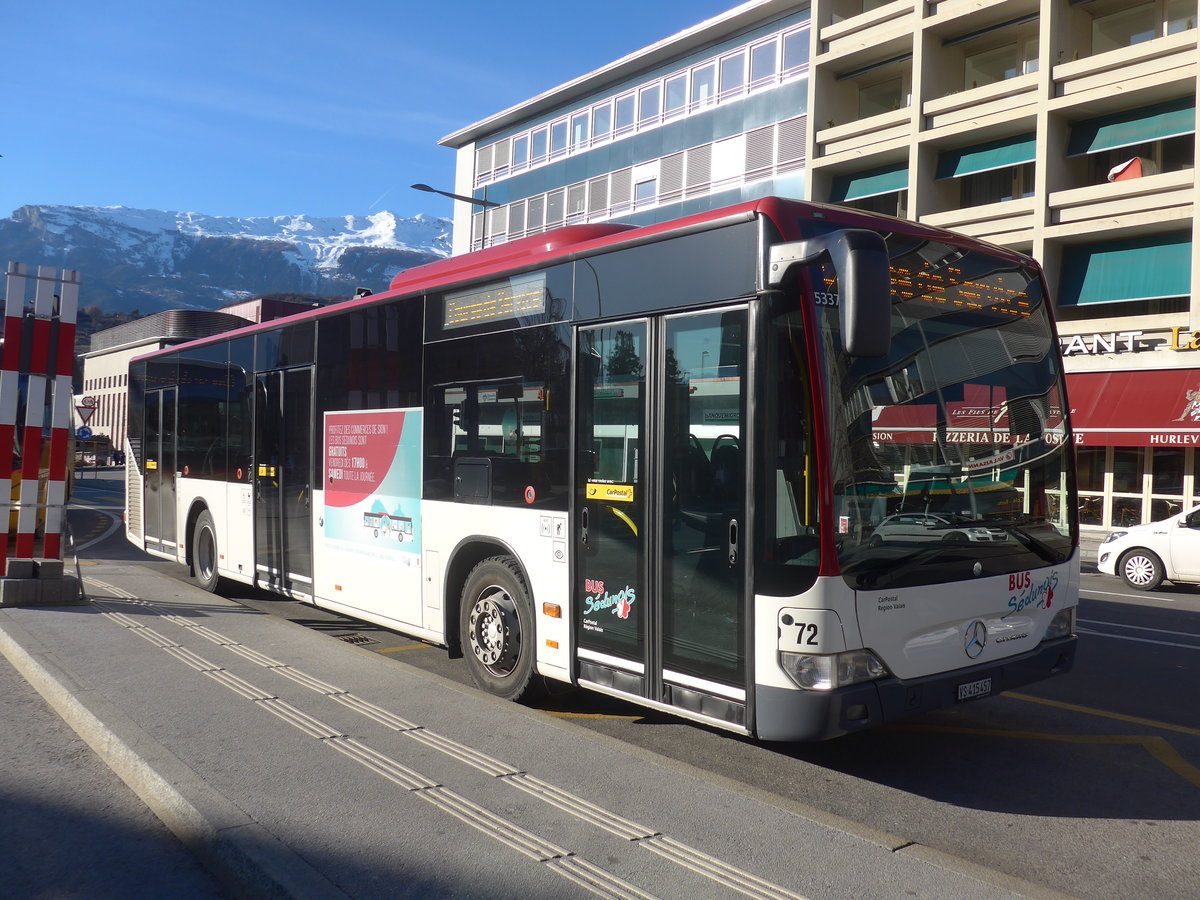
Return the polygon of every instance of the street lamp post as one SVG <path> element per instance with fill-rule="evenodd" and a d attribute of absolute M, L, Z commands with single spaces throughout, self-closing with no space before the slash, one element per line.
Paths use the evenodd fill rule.
<path fill-rule="evenodd" d="M 501 206 L 502 204 L 486 200 L 460 195 L 437 189 L 423 183 L 411 184 L 411 188 L 421 191 L 441 195 L 452 199 L 487 208 L 495 208 Z"/>

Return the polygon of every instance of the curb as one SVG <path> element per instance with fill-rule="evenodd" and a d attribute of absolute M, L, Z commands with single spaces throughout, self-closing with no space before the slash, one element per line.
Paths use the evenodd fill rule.
<path fill-rule="evenodd" d="M 238 896 L 284 900 L 346 900 L 349 896 L 233 803 L 220 794 L 96 691 L 77 683 L 53 660 L 53 654 L 37 646 L 37 640 L 0 614 L 0 651 L 22 676 L 222 884 Z"/>

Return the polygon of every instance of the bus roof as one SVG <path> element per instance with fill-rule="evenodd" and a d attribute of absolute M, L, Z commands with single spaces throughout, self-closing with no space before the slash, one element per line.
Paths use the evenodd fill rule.
<path fill-rule="evenodd" d="M 766 197 L 665 222 L 642 226 L 614 223 L 572 225 L 408 269 L 393 278 L 388 290 L 248 326 L 138 356 L 132 362 L 270 330 L 305 320 L 322 318 L 452 284 L 457 285 L 593 255 L 629 245 L 654 242 L 683 233 L 710 229 L 763 216 L 782 226 L 806 218 L 830 219 L 854 227 L 878 227 L 884 223 L 894 224 L 894 230 L 935 239 L 951 240 L 958 245 L 986 248 L 988 252 L 1027 265 L 1031 258 L 1004 248 L 984 244 L 978 240 L 916 223 L 832 205 L 775 197 Z"/>

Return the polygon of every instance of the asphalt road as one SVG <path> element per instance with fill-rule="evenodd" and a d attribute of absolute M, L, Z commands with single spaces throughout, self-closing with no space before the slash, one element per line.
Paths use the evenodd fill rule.
<path fill-rule="evenodd" d="M 712 773 L 756 794 L 795 802 L 889 832 L 1063 892 L 1086 898 L 1195 898 L 1200 893 L 1200 668 L 1200 591 L 1169 587 L 1147 594 L 1127 590 L 1119 580 L 1085 573 L 1079 616 L 1080 649 L 1074 671 L 1064 677 L 871 732 L 820 744 L 798 745 L 759 744 L 603 697 L 563 689 L 539 705 L 546 712 Z M 467 682 L 465 667 L 441 650 L 392 632 L 258 592 L 232 587 L 227 596 L 411 665 Z M 141 559 L 186 578 L 182 567 L 149 559 L 127 544 L 111 516 L 120 516 L 121 482 L 85 478 L 77 482 L 72 523 L 83 567 L 91 559 Z"/>

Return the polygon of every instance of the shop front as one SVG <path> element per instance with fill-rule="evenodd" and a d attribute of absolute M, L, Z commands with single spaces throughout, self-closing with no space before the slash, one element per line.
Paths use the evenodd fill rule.
<path fill-rule="evenodd" d="M 1077 454 L 1080 525 L 1086 530 L 1106 531 L 1131 525 L 1160 520 L 1200 504 L 1200 368 L 1171 368 L 1156 370 L 1128 370 L 1068 373 L 1067 388 Z"/>

